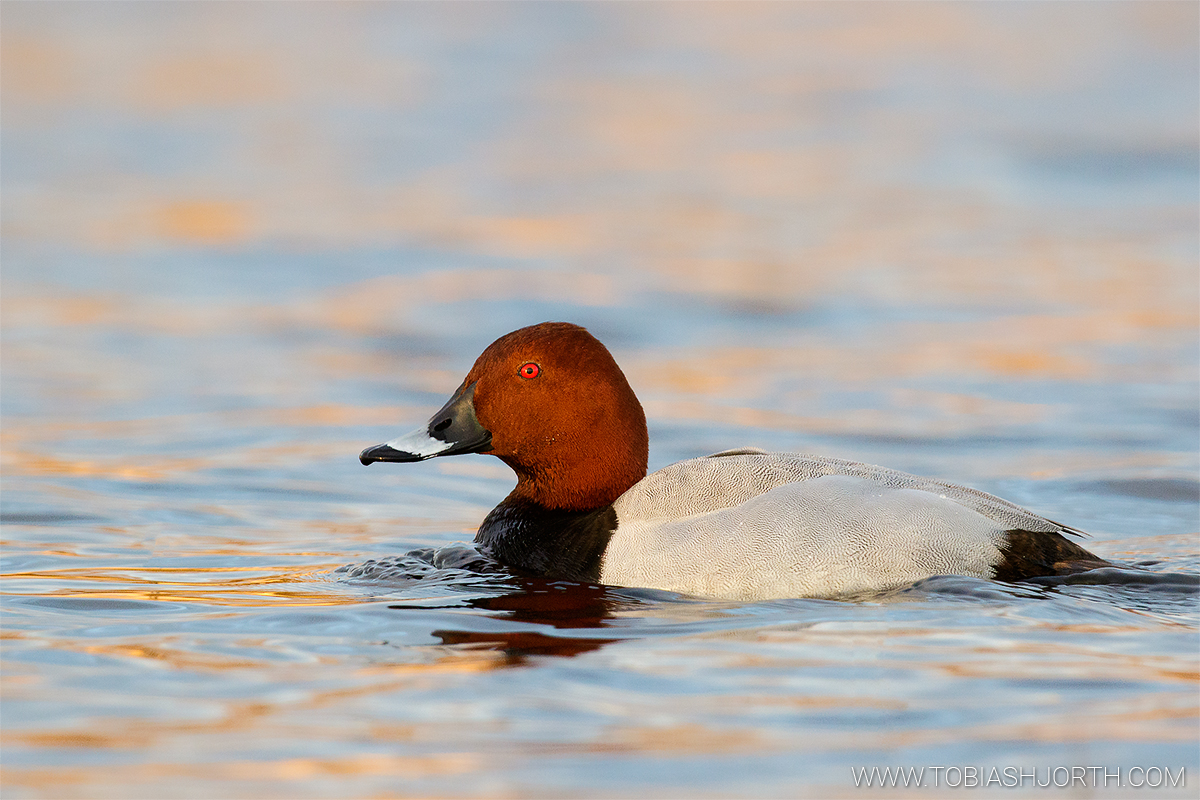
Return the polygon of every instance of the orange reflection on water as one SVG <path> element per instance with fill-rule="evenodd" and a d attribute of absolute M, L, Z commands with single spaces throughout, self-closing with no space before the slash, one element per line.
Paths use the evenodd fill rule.
<path fill-rule="evenodd" d="M 5 579 L 9 586 L 20 580 L 42 580 L 67 585 L 63 588 L 37 593 L 6 591 L 0 595 L 142 600 L 162 602 L 192 602 L 228 606 L 290 606 L 355 604 L 363 602 L 363 596 L 355 594 L 340 594 L 336 583 L 322 584 L 321 590 L 304 589 L 304 582 L 323 579 L 343 563 L 307 565 L 303 570 L 286 567 L 142 567 L 107 569 L 80 568 L 6 573 Z M 97 590 L 85 588 L 89 583 L 123 587 Z M 185 575 L 194 579 L 185 581 L 171 580 L 172 575 Z M 243 578 L 230 578 L 229 573 L 255 573 Z"/>
<path fill-rule="evenodd" d="M 164 206 L 160 213 L 160 225 L 165 237 L 200 243 L 232 243 L 246 238 L 250 228 L 247 209 L 241 204 L 225 201 L 177 201 Z"/>
<path fill-rule="evenodd" d="M 696 724 L 677 724 L 660 726 L 629 726 L 610 729 L 600 740 L 578 749 L 592 753 L 617 752 L 623 751 L 654 754 L 721 754 L 761 752 L 781 743 L 771 741 L 773 737 L 758 728 L 743 726 L 720 727 Z"/>
<path fill-rule="evenodd" d="M 346 756 L 342 758 L 304 758 L 227 761 L 211 764 L 196 764 L 172 762 L 131 764 L 122 766 L 100 765 L 84 769 L 67 767 L 50 769 L 5 768 L 5 785 L 15 787 L 26 787 L 49 797 L 75 795 L 86 789 L 86 796 L 138 797 L 165 797 L 182 784 L 204 793 L 209 786 L 218 793 L 225 781 L 237 781 L 240 793 L 259 798 L 291 798 L 311 796 L 312 783 L 321 779 L 380 776 L 406 780 L 467 774 L 495 765 L 496 761 L 463 751 L 412 756 L 383 754 Z M 381 790 L 362 796 L 400 797 L 395 790 Z"/>

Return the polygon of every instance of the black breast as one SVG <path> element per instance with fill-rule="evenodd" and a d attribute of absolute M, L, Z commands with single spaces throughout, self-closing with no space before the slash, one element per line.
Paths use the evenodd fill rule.
<path fill-rule="evenodd" d="M 529 501 L 510 497 L 490 512 L 479 528 L 475 541 L 486 554 L 511 567 L 534 576 L 586 582 L 598 582 L 604 553 L 617 526 L 616 514 L 611 505 L 595 510 L 578 512 L 549 509 Z"/>

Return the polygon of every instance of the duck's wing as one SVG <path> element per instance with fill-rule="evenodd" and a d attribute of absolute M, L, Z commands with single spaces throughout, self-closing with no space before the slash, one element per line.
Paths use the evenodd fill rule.
<path fill-rule="evenodd" d="M 782 485 L 833 475 L 856 477 L 879 485 L 880 489 L 909 489 L 933 494 L 983 515 L 1002 529 L 1080 535 L 1081 531 L 1045 518 L 1017 505 L 980 490 L 859 462 L 797 453 L 772 453 L 746 448 L 679 462 L 649 475 L 618 499 L 618 515 L 641 519 L 677 518 L 706 513 L 737 505 Z"/>
<path fill-rule="evenodd" d="M 1067 528 L 985 492 L 861 463 L 798 454 L 739 451 L 677 463 L 651 475 L 634 486 L 614 504 L 618 525 L 606 551 L 601 576 L 605 582 L 656 587 L 697 594 L 743 599 L 773 597 L 838 596 L 903 586 L 932 575 L 953 574 L 1005 579 L 1057 573 L 1059 562 L 1095 557 L 1062 536 Z"/>

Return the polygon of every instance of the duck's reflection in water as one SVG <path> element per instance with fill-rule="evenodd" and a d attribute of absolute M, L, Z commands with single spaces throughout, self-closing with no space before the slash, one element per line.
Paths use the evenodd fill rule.
<path fill-rule="evenodd" d="M 446 645 L 466 645 L 502 651 L 508 664 L 517 665 L 529 656 L 556 656 L 569 657 L 599 649 L 606 644 L 627 638 L 600 632 L 609 628 L 616 610 L 640 604 L 635 597 L 603 586 L 532 578 L 513 578 L 514 591 L 492 596 L 470 598 L 461 605 L 487 613 L 489 620 L 516 623 L 510 628 L 499 626 L 482 629 L 476 625 L 464 625 L 462 629 L 440 628 L 431 632 Z M 571 635 L 571 631 L 592 632 L 587 635 Z M 546 630 L 532 629 L 538 625 Z M 399 609 L 407 606 L 390 606 Z"/>

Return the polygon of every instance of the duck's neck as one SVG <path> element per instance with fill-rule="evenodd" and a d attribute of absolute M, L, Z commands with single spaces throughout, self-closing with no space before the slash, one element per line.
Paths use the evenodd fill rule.
<path fill-rule="evenodd" d="M 531 465 L 517 456 L 499 456 L 514 471 L 518 479 L 517 485 L 506 502 L 522 501 L 537 506 L 558 511 L 591 511 L 612 505 L 621 495 L 646 475 L 647 459 L 644 446 L 640 453 L 616 446 L 592 449 L 587 455 L 564 458 L 542 459 Z"/>
<path fill-rule="evenodd" d="M 483 552 L 508 566 L 534 576 L 586 582 L 598 582 L 604 553 L 617 526 L 616 514 L 611 504 L 589 510 L 575 511 L 549 508 L 515 491 L 489 513 L 478 530 L 475 540 Z"/>
<path fill-rule="evenodd" d="M 509 496 L 486 516 L 474 541 L 491 556 L 509 566 L 537 576 L 589 582 L 598 582 L 604 553 L 618 521 L 612 504 L 626 491 L 645 476 L 648 462 L 644 421 L 633 435 L 600 447 L 560 446 L 557 452 L 498 456 L 517 473 L 518 483 Z"/>

